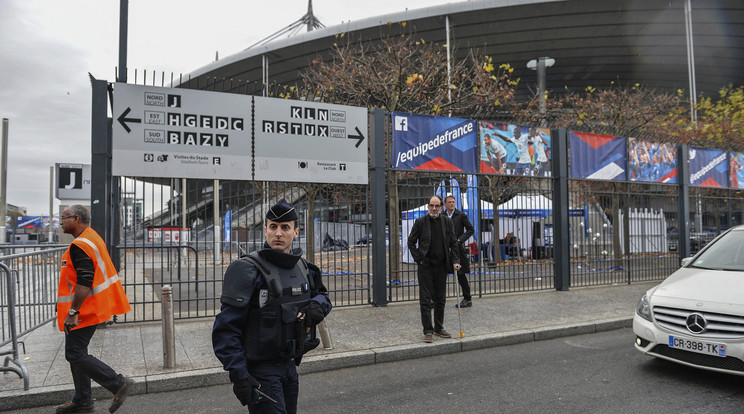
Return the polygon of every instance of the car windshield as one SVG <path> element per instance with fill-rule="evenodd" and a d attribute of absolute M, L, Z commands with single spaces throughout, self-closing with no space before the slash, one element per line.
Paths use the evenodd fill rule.
<path fill-rule="evenodd" d="M 690 267 L 719 270 L 732 271 L 744 271 L 744 228 L 731 231 L 727 233 L 717 240 L 711 245 L 691 263 Z"/>

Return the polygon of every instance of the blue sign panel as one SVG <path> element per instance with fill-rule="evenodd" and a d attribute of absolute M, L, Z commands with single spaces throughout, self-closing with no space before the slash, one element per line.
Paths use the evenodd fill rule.
<path fill-rule="evenodd" d="M 463 119 L 429 116 L 395 112 L 392 115 L 393 129 L 393 148 L 392 167 L 398 169 L 407 169 L 460 172 L 476 172 L 476 163 L 477 153 L 476 148 L 477 134 L 475 121 Z"/>
<path fill-rule="evenodd" d="M 689 161 L 690 185 L 704 187 L 728 187 L 728 176 L 729 172 L 728 163 L 728 154 L 726 151 L 689 147 Z"/>

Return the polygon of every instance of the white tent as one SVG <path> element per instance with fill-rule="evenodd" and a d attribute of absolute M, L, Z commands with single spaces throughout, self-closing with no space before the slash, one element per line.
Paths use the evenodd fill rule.
<path fill-rule="evenodd" d="M 520 194 L 499 206 L 498 212 L 499 218 L 499 233 L 498 238 L 503 239 L 510 231 L 519 238 L 521 247 L 528 252 L 532 246 L 532 223 L 538 222 L 543 218 L 551 217 L 552 211 L 552 200 L 540 195 L 530 195 Z M 413 263 L 413 260 L 408 250 L 407 241 L 412 226 L 415 219 L 424 216 L 429 212 L 426 204 L 402 213 L 401 240 L 403 256 L 403 262 Z M 480 200 L 481 219 L 493 219 L 493 204 L 486 201 Z M 491 242 L 492 233 L 487 229 L 481 229 L 484 238 L 479 243 Z M 472 220 L 473 215 L 468 209 L 463 210 Z"/>

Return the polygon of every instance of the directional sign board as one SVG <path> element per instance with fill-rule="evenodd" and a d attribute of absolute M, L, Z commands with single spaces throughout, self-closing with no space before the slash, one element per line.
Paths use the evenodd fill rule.
<path fill-rule="evenodd" d="M 55 188 L 55 194 L 56 198 L 66 200 L 90 200 L 91 192 L 91 164 L 78 164 L 56 163 L 55 166 L 57 181 Z"/>
<path fill-rule="evenodd" d="M 112 173 L 118 176 L 222 179 L 249 179 L 251 171 L 251 145 L 250 124 L 251 96 L 182 89 L 154 87 L 115 83 L 113 112 Z"/>
<path fill-rule="evenodd" d="M 279 181 L 318 182 L 368 184 L 368 144 L 367 135 L 368 121 L 367 108 L 259 97 L 255 98 L 256 167 L 255 174 L 256 180 Z"/>
<path fill-rule="evenodd" d="M 112 174 L 120 176 L 220 179 L 368 184 L 367 112 L 365 108 L 194 90 L 152 87 L 117 83 L 114 92 L 114 113 Z"/>

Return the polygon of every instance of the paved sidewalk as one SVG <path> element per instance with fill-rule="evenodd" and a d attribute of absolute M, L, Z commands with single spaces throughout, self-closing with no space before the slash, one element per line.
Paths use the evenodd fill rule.
<path fill-rule="evenodd" d="M 454 335 L 453 339 L 436 338 L 433 344 L 424 344 L 418 302 L 397 303 L 382 307 L 363 306 L 334 309 L 327 319 L 332 339 L 333 349 L 318 348 L 306 355 L 298 371 L 304 373 L 387 362 L 596 332 L 631 326 L 636 303 L 643 293 L 658 282 L 603 287 L 575 288 L 567 292 L 547 291 L 495 295 L 473 299 L 474 307 L 462 309 L 463 338 L 459 337 L 458 315 L 453 298 L 448 299 L 444 327 Z M 121 324 L 97 330 L 88 350 L 121 373 L 136 379 L 135 394 L 159 392 L 228 383 L 228 377 L 213 353 L 211 343 L 212 318 L 176 322 L 176 369 L 163 369 L 162 330 L 160 323 Z M 19 356 L 30 375 L 30 390 L 23 391 L 23 380 L 10 371 L 0 375 L 0 408 L 6 410 L 57 404 L 69 400 L 73 391 L 68 363 L 64 360 L 64 335 L 56 330 L 56 325 L 49 324 L 21 338 L 26 344 L 26 353 Z M 94 397 L 107 402 L 112 395 L 94 383 Z M 628 337 L 628 346 L 633 347 L 633 337 Z"/>

